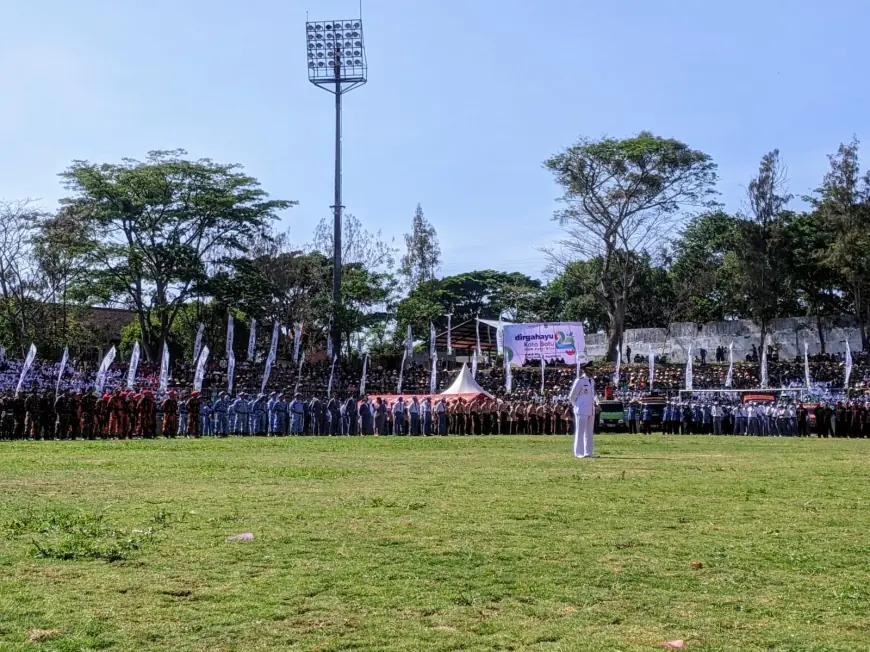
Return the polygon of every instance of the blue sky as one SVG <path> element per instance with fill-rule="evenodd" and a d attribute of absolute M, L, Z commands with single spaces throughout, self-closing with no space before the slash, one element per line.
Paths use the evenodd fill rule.
<path fill-rule="evenodd" d="M 606 2 L 491 0 L 426 2 L 366 0 L 363 10 L 371 82 L 346 97 L 344 203 L 366 226 L 400 242 L 418 201 L 440 234 L 445 275 L 484 267 L 539 274 L 545 262 L 539 250 L 559 236 L 551 217 L 559 191 L 540 162 L 580 136 L 627 136 L 644 129 L 679 139 L 712 155 L 720 167 L 722 199 L 731 210 L 741 209 L 745 187 L 763 153 L 778 146 L 789 169 L 792 192 L 799 195 L 816 186 L 827 165 L 825 155 L 855 134 L 867 138 L 870 95 L 864 72 L 870 56 L 870 5 L 852 0 L 767 0 L 722 2 L 613 0 Z M 332 96 L 307 83 L 304 26 L 307 9 L 313 21 L 356 17 L 359 2 L 343 0 L 149 0 L 7 0 L 0 4 L 0 81 L 0 198 L 34 197 L 50 208 L 63 193 L 56 176 L 76 157 L 101 162 L 143 156 L 150 149 L 186 148 L 192 156 L 242 163 L 273 196 L 301 201 L 283 217 L 296 242 L 305 243 L 332 201 Z"/>

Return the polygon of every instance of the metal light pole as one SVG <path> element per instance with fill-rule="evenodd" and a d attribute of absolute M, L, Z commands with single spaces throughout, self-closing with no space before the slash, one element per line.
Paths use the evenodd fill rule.
<path fill-rule="evenodd" d="M 361 19 L 306 22 L 308 69 L 309 82 L 335 95 L 335 192 L 333 210 L 334 215 L 333 288 L 333 302 L 330 320 L 330 336 L 334 356 L 340 352 L 341 336 L 337 315 L 341 302 L 342 226 L 342 148 L 341 144 L 342 126 L 342 96 L 367 82 L 367 65 Z"/>

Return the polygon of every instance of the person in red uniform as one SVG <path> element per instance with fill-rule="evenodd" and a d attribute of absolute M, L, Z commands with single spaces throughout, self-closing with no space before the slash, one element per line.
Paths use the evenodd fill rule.
<path fill-rule="evenodd" d="M 186 401 L 187 413 L 187 435 L 190 437 L 200 438 L 200 403 L 199 392 L 194 390 Z"/>
<path fill-rule="evenodd" d="M 156 403 L 151 391 L 146 389 L 142 394 L 137 403 L 137 410 L 138 416 L 137 431 L 139 436 L 145 438 L 151 438 L 155 437 L 156 432 Z"/>
<path fill-rule="evenodd" d="M 163 436 L 169 438 L 175 438 L 178 428 L 178 404 L 175 391 L 170 391 L 167 397 L 163 402 L 161 406 L 161 410 L 163 414 L 162 431 Z"/>

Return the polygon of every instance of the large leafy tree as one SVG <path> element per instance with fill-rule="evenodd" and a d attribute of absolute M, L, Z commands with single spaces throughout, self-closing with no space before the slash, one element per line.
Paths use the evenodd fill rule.
<path fill-rule="evenodd" d="M 107 295 L 136 311 L 146 354 L 151 361 L 160 343 L 164 341 L 185 302 L 203 292 L 209 278 L 208 259 L 217 251 L 227 254 L 243 252 L 246 240 L 266 231 L 279 212 L 293 205 L 291 201 L 271 200 L 255 179 L 243 173 L 238 165 L 217 163 L 209 159 L 189 160 L 183 150 L 150 152 L 145 161 L 125 159 L 119 164 L 96 164 L 86 161 L 75 161 L 61 176 L 71 195 L 62 202 L 98 236 L 89 258 L 93 283 Z"/>
<path fill-rule="evenodd" d="M 551 252 L 559 262 L 600 257 L 602 262 L 594 295 L 608 315 L 608 357 L 614 358 L 625 328 L 629 297 L 638 278 L 637 253 L 657 250 L 685 207 L 711 206 L 717 174 L 715 165 L 707 154 L 690 148 L 677 140 L 660 138 L 646 131 L 634 137 L 621 140 L 610 138 L 598 140 L 583 139 L 545 162 L 565 191 L 562 200 L 564 207 L 554 215 L 566 234 L 560 242 L 561 251 Z"/>
<path fill-rule="evenodd" d="M 402 258 L 400 272 L 407 280 L 410 289 L 414 289 L 422 283 L 436 279 L 441 264 L 441 253 L 437 233 L 433 225 L 425 218 L 421 205 L 418 204 L 412 220 L 412 228 L 411 233 L 405 235 L 406 252 Z"/>

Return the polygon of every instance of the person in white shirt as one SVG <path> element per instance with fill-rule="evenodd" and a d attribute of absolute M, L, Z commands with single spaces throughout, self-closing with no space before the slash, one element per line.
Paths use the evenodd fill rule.
<path fill-rule="evenodd" d="M 717 403 L 712 406 L 711 411 L 711 415 L 713 423 L 713 435 L 722 435 L 722 421 L 723 411 L 721 407 Z"/>
<path fill-rule="evenodd" d="M 593 438 L 595 411 L 595 394 L 594 381 L 587 376 L 584 363 L 580 376 L 574 382 L 569 395 L 569 400 L 573 406 L 575 422 L 574 455 L 578 458 L 593 458 Z"/>

